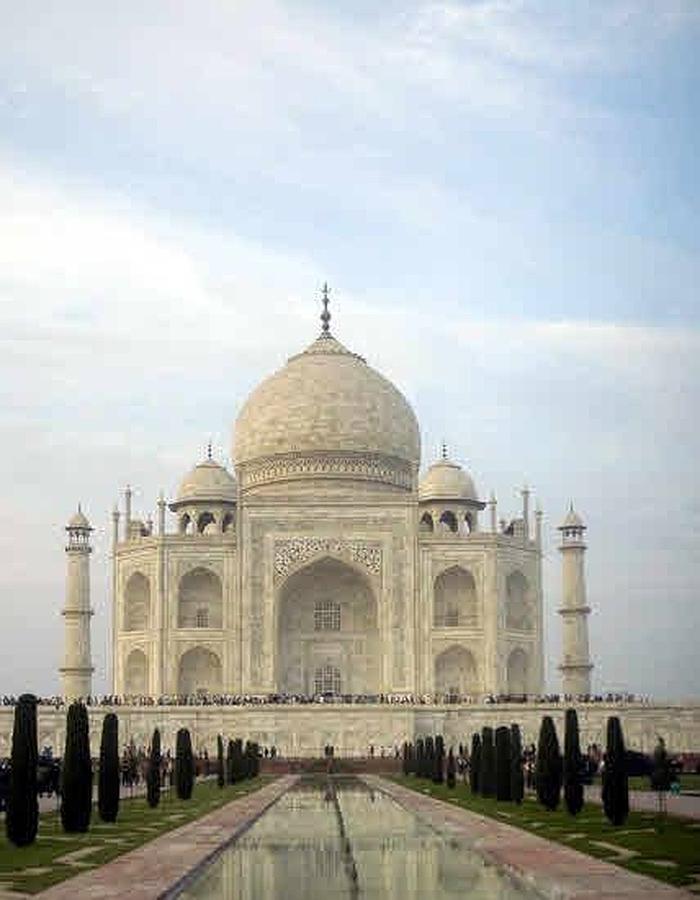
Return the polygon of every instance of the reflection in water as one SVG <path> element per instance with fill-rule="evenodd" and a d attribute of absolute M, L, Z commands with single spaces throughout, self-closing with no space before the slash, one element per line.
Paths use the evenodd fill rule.
<path fill-rule="evenodd" d="M 477 900 L 510 900 L 534 896 L 516 885 L 467 849 L 448 840 L 381 792 L 372 791 L 357 778 L 336 778 L 332 784 L 326 779 L 303 780 L 290 790 L 234 844 L 215 860 L 180 898 L 228 900 L 326 900 L 330 898 L 365 898 L 393 900 L 473 898 Z"/>

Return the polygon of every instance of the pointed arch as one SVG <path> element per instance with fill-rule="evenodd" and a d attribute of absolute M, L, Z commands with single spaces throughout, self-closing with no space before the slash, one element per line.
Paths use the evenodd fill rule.
<path fill-rule="evenodd" d="M 211 534 L 216 533 L 217 529 L 216 519 L 213 513 L 206 511 L 199 515 L 197 522 L 197 534 Z"/>
<path fill-rule="evenodd" d="M 424 533 L 434 533 L 434 523 L 432 515 L 428 512 L 425 512 L 422 516 L 419 523 L 419 530 Z"/>
<path fill-rule="evenodd" d="M 457 696 L 464 696 L 478 693 L 479 685 L 477 663 L 471 651 L 460 645 L 454 645 L 442 651 L 435 659 L 435 689 L 438 694 Z"/>
<path fill-rule="evenodd" d="M 330 555 L 324 555 L 309 562 L 286 578 L 278 590 L 276 608 L 277 654 L 277 690 L 283 693 L 311 694 L 315 692 L 317 673 L 327 667 L 337 669 L 339 682 L 346 693 L 361 694 L 378 693 L 380 682 L 380 649 L 377 602 L 370 579 L 360 566 Z"/>
<path fill-rule="evenodd" d="M 534 626 L 534 619 L 532 607 L 530 586 L 528 581 L 521 571 L 517 570 L 508 575 L 506 582 L 506 599 L 505 622 L 507 630 L 530 631 Z"/>
<path fill-rule="evenodd" d="M 433 618 L 435 627 L 477 627 L 479 622 L 479 605 L 475 579 L 470 571 L 456 564 L 442 572 L 436 577 L 434 584 L 434 599 Z"/>
<path fill-rule="evenodd" d="M 209 694 L 221 693 L 223 685 L 221 659 L 212 651 L 204 647 L 194 647 L 187 651 L 181 656 L 178 666 L 178 694 L 184 695 Z"/>
<path fill-rule="evenodd" d="M 516 648 L 510 653 L 507 663 L 507 693 L 514 695 L 526 695 L 529 691 L 529 658 L 525 651 L 521 648 Z"/>
<path fill-rule="evenodd" d="M 123 617 L 123 630 L 128 632 L 137 631 L 143 631 L 148 628 L 150 613 L 150 581 L 143 573 L 136 571 L 127 580 L 124 592 Z"/>
<path fill-rule="evenodd" d="M 223 593 L 222 582 L 218 575 L 206 568 L 199 566 L 187 572 L 180 580 L 178 587 L 178 628 L 193 628 L 204 627 L 218 629 L 222 629 L 223 611 Z"/>
<path fill-rule="evenodd" d="M 443 529 L 444 530 L 448 530 L 453 533 L 458 533 L 458 525 L 457 518 L 451 510 L 445 510 L 440 517 L 439 522 Z"/>
<path fill-rule="evenodd" d="M 139 696 L 148 694 L 148 660 L 145 652 L 139 648 L 131 650 L 126 658 L 124 668 L 124 690 L 127 695 L 137 695 Z"/>

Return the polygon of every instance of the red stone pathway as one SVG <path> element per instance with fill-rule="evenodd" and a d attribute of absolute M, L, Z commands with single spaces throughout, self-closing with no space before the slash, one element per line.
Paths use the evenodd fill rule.
<path fill-rule="evenodd" d="M 641 900 L 679 900 L 697 895 L 653 880 L 547 840 L 531 833 L 432 798 L 375 776 L 364 776 L 364 780 L 373 787 L 384 791 L 403 806 L 414 812 L 438 830 L 468 845 L 490 862 L 509 872 L 547 897 L 570 900 L 611 900 L 615 898 L 637 898 Z"/>
<path fill-rule="evenodd" d="M 128 898 L 132 900 L 154 900 L 159 897 L 199 864 L 243 830 L 287 790 L 297 780 L 296 776 L 286 776 L 199 819 L 167 833 L 101 867 L 83 873 L 50 888 L 36 896 L 50 900 L 71 900 L 93 898 Z"/>

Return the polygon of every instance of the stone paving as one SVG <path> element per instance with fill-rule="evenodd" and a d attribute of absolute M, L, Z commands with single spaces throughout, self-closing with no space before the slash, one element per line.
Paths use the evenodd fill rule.
<path fill-rule="evenodd" d="M 697 895 L 631 872 L 496 820 L 445 803 L 375 776 L 366 775 L 363 779 L 375 789 L 383 790 L 403 806 L 413 811 L 439 831 L 472 848 L 489 861 L 511 873 L 517 878 L 553 900 L 611 900 L 615 898 L 637 898 L 641 900 L 680 900 Z"/>
<path fill-rule="evenodd" d="M 35 895 L 46 900 L 58 900 L 128 898 L 132 900 L 153 900 L 161 896 L 194 869 L 249 826 L 297 780 L 297 776 L 286 776 L 203 817 L 171 831 L 99 868 L 78 875 Z"/>

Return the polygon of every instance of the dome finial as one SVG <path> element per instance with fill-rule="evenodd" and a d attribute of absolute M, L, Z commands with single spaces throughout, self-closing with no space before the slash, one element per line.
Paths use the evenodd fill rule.
<path fill-rule="evenodd" d="M 448 458 L 448 451 L 446 442 L 443 439 L 441 446 L 441 456 L 443 460 L 447 460 Z"/>
<path fill-rule="evenodd" d="M 322 288 L 322 295 L 323 311 L 320 317 L 322 322 L 322 337 L 330 337 L 330 328 L 329 326 L 331 315 L 328 309 L 330 289 L 325 281 Z"/>
<path fill-rule="evenodd" d="M 211 462 L 213 457 L 212 456 L 212 442 L 211 438 L 210 438 L 207 444 L 207 460 Z"/>

